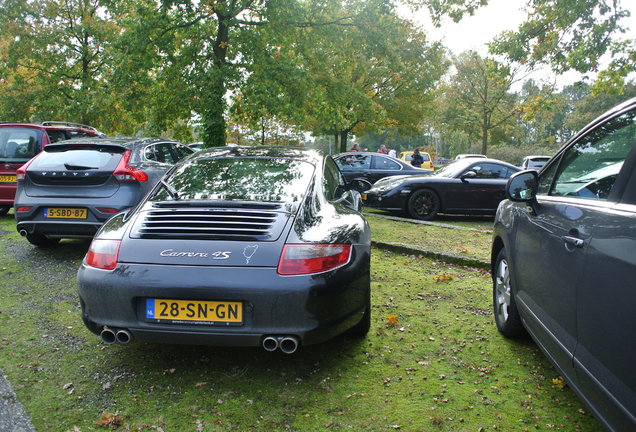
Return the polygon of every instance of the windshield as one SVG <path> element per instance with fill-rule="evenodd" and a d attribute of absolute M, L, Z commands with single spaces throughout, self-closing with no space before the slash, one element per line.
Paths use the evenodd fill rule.
<path fill-rule="evenodd" d="M 42 131 L 36 129 L 13 127 L 0 128 L 0 162 L 26 162 L 41 151 L 41 143 Z"/>
<path fill-rule="evenodd" d="M 468 165 L 474 161 L 457 160 L 457 161 L 444 166 L 429 174 L 429 175 L 438 177 L 455 178 L 464 172 Z"/>
<path fill-rule="evenodd" d="M 165 180 L 173 189 L 159 188 L 152 200 L 157 201 L 175 200 L 175 191 L 179 200 L 229 200 L 284 203 L 297 203 L 304 198 L 314 171 L 313 164 L 292 159 L 237 157 L 233 158 L 220 158 L 200 159 L 188 162 L 176 168 Z"/>

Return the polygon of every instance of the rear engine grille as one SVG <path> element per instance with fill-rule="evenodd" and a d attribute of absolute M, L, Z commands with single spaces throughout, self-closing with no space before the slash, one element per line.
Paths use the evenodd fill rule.
<path fill-rule="evenodd" d="M 290 215 L 286 212 L 266 211 L 259 209 L 231 208 L 190 209 L 184 208 L 176 209 L 162 209 L 150 210 L 142 214 L 133 228 L 132 234 L 134 238 L 190 239 L 228 240 L 248 240 L 273 241 L 277 239 L 285 225 Z"/>

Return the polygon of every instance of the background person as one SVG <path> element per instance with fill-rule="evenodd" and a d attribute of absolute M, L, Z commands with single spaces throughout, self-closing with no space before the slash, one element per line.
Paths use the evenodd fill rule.
<path fill-rule="evenodd" d="M 424 160 L 421 154 L 420 153 L 419 148 L 415 148 L 412 156 L 411 163 L 412 166 L 420 168 Z"/>

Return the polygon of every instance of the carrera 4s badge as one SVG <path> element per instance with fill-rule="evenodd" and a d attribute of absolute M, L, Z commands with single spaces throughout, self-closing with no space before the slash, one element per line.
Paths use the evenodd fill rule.
<path fill-rule="evenodd" d="M 214 260 L 224 260 L 230 258 L 231 252 L 229 251 L 217 251 L 212 253 L 206 252 L 177 251 L 171 249 L 167 249 L 160 252 L 160 256 L 167 257 L 183 257 L 206 258 L 211 258 Z"/>

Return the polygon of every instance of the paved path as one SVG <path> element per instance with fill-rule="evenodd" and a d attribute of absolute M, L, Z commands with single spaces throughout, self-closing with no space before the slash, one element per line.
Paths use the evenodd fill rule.
<path fill-rule="evenodd" d="M 19 402 L 9 383 L 0 370 L 0 432 L 31 432 L 35 430 L 24 410 L 22 406 Z"/>

